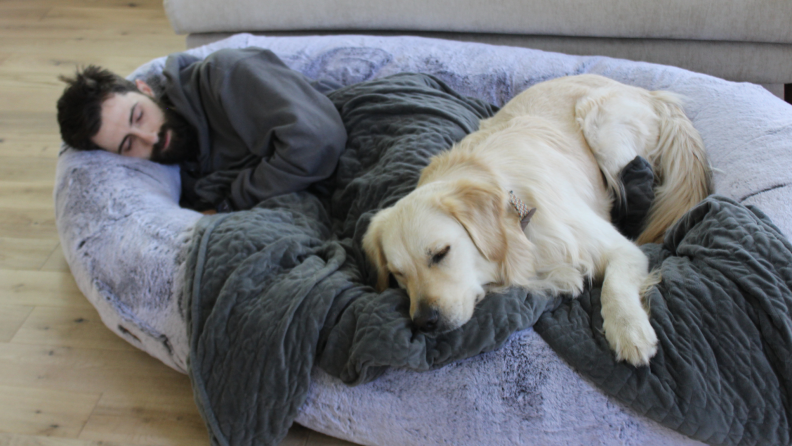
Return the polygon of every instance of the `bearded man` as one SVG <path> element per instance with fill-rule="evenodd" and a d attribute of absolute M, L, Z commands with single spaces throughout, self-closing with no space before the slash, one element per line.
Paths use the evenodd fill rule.
<path fill-rule="evenodd" d="M 182 184 L 182 205 L 201 211 L 226 211 L 247 209 L 272 196 L 303 190 L 333 174 L 347 137 L 340 115 L 325 94 L 339 86 L 326 82 L 311 82 L 301 74 L 289 68 L 272 52 L 257 48 L 219 50 L 202 60 L 187 53 L 174 54 L 167 58 L 164 71 L 165 83 L 160 93 L 143 80 L 130 81 L 97 66 L 88 66 L 71 78 L 60 77 L 68 84 L 57 104 L 62 141 L 77 150 L 103 150 L 125 156 L 140 158 L 166 164 L 180 164 Z"/>

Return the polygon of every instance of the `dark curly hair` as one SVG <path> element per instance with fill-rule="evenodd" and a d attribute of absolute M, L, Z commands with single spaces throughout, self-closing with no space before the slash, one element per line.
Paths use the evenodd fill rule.
<path fill-rule="evenodd" d="M 57 116 L 62 139 L 66 144 L 80 150 L 96 150 L 101 148 L 91 141 L 92 137 L 97 134 L 101 126 L 101 103 L 112 94 L 139 91 L 134 83 L 98 66 L 90 65 L 81 70 L 78 69 L 73 79 L 59 75 L 59 79 L 67 84 L 62 95 L 57 102 Z"/>

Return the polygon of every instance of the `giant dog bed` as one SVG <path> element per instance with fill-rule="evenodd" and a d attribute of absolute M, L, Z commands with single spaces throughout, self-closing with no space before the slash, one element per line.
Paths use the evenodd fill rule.
<path fill-rule="evenodd" d="M 787 240 L 792 231 L 792 107 L 755 85 L 733 83 L 670 67 L 597 57 L 576 57 L 524 49 L 418 38 L 344 36 L 269 38 L 243 34 L 190 51 L 200 57 L 223 47 L 269 47 L 293 68 L 314 79 L 328 78 L 347 86 L 331 94 L 351 135 L 335 176 L 312 191 L 276 197 L 249 211 L 207 217 L 179 207 L 178 169 L 104 153 L 82 153 L 66 148 L 59 158 L 55 193 L 56 219 L 65 255 L 79 286 L 112 331 L 172 367 L 191 375 L 195 396 L 214 445 L 276 445 L 293 421 L 333 436 L 371 445 L 644 444 L 789 444 L 792 366 L 789 349 L 792 345 L 792 247 Z M 430 156 L 449 147 L 517 93 L 539 81 L 579 73 L 596 73 L 639 87 L 676 91 L 688 97 L 686 111 L 702 135 L 714 168 L 715 193 L 670 230 L 663 244 L 644 248 L 665 279 L 651 294 L 652 322 L 660 338 L 660 351 L 649 367 L 635 368 L 615 362 L 601 333 L 598 292 L 594 286 L 578 300 L 541 298 L 513 290 L 486 298 L 471 324 L 435 339 L 412 333 L 406 314 L 406 296 L 395 288 L 377 295 L 359 243 L 372 214 L 410 191 Z M 130 74 L 158 83 L 164 63 L 161 57 Z"/>

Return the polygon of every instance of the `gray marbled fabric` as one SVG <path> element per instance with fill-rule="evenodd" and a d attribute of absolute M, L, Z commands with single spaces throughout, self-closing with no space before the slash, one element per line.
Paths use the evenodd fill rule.
<path fill-rule="evenodd" d="M 792 108 L 760 87 L 729 82 L 676 68 L 597 57 L 577 57 L 524 49 L 406 37 L 388 38 L 352 36 L 273 38 L 238 35 L 221 42 L 192 50 L 199 57 L 221 47 L 261 46 L 271 49 L 292 67 L 315 78 L 327 77 L 347 84 L 405 71 L 431 73 L 459 92 L 498 105 L 538 81 L 569 74 L 591 72 L 650 89 L 668 89 L 688 96 L 687 111 L 704 139 L 715 170 L 715 191 L 745 204 L 757 204 L 788 237 L 792 232 Z M 423 373 L 389 368 L 375 381 L 351 388 L 314 366 L 308 396 L 295 421 L 322 432 L 362 444 L 381 445 L 491 445 L 697 444 L 614 401 L 574 372 L 532 329 L 515 332 L 500 349 Z M 55 191 L 56 219 L 64 253 L 81 290 L 98 309 L 104 321 L 114 332 L 178 370 L 187 371 L 188 342 L 181 298 L 184 260 L 198 213 L 178 208 L 178 172 L 161 166 L 102 153 L 76 153 L 67 149 L 59 159 Z M 157 80 L 165 60 L 161 57 L 141 67 L 130 76 Z"/>

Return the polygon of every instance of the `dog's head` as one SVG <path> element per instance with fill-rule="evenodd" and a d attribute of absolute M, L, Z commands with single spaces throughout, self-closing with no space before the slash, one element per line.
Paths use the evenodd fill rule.
<path fill-rule="evenodd" d="M 377 269 L 377 288 L 381 291 L 387 288 L 391 274 L 410 297 L 410 315 L 416 327 L 425 332 L 443 332 L 458 328 L 472 317 L 475 305 L 483 298 L 490 287 L 511 285 L 515 274 L 532 274 L 531 244 L 522 232 L 517 214 L 508 208 L 508 195 L 495 185 L 484 182 L 460 180 L 448 182 L 436 182 L 423 185 L 399 201 L 392 207 L 381 211 L 374 216 L 363 240 L 364 251 Z"/>

